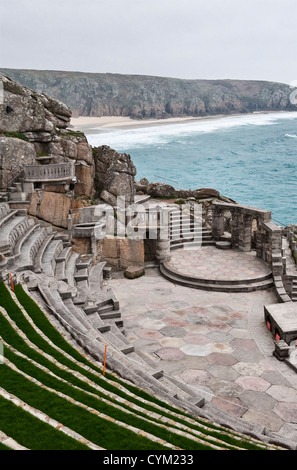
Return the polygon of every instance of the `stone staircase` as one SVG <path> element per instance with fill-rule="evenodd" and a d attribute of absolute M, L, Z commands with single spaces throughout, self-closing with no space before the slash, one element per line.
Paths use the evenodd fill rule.
<path fill-rule="evenodd" d="M 159 268 L 162 275 L 167 279 L 174 283 L 188 287 L 204 290 L 222 292 L 251 292 L 251 291 L 268 289 L 274 286 L 274 282 L 271 273 L 264 276 L 260 276 L 242 281 L 240 280 L 217 280 L 206 279 L 199 276 L 195 277 L 178 272 L 173 269 L 169 262 L 165 261 L 161 263 Z M 193 218 L 189 214 L 182 212 L 178 207 L 170 211 L 169 227 L 170 239 L 170 250 L 186 248 L 192 249 L 207 246 L 213 246 L 218 245 L 212 237 L 212 231 L 202 226 L 202 220 Z M 230 243 L 230 238 L 227 233 L 223 235 L 221 243 L 225 243 L 229 249 Z"/>
<path fill-rule="evenodd" d="M 169 263 L 165 261 L 160 266 L 160 271 L 163 276 L 170 281 L 176 284 L 182 285 L 187 287 L 209 291 L 224 292 L 250 292 L 258 290 L 263 290 L 271 288 L 274 286 L 274 282 L 271 273 L 251 279 L 241 280 L 231 280 L 207 279 L 200 277 L 195 277 L 177 272 L 173 270 Z"/>
<path fill-rule="evenodd" d="M 296 278 L 293 278 L 292 285 L 292 294 L 291 298 L 293 302 L 297 302 L 297 275 Z"/>
<path fill-rule="evenodd" d="M 170 211 L 169 225 L 170 243 L 170 249 L 176 249 L 183 248 L 187 244 L 186 246 L 196 247 L 210 245 L 214 245 L 215 241 L 213 240 L 211 231 L 206 228 L 202 226 L 202 221 L 199 219 L 195 219 L 188 214 L 182 212 L 177 208 Z"/>

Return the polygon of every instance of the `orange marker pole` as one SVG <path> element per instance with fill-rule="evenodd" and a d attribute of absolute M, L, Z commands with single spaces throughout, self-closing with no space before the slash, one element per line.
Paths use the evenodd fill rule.
<path fill-rule="evenodd" d="M 10 276 L 12 289 L 14 292 L 14 288 L 13 281 L 11 273 L 10 272 Z"/>
<path fill-rule="evenodd" d="M 103 377 L 105 374 L 105 369 L 106 359 L 107 347 L 107 343 L 105 343 L 105 350 L 104 357 L 103 372 Z"/>

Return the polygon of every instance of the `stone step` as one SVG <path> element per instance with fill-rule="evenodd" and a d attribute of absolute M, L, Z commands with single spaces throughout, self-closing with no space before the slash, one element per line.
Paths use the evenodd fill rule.
<path fill-rule="evenodd" d="M 203 240 L 205 239 L 199 240 L 193 240 L 195 241 L 185 239 L 182 239 L 178 240 L 174 240 L 170 241 L 170 249 L 191 249 L 197 247 L 195 248 L 202 246 L 214 246 L 216 242 L 212 239 L 208 240 Z"/>
<path fill-rule="evenodd" d="M 45 251 L 49 243 L 50 243 L 54 236 L 54 234 L 51 230 L 53 229 L 49 228 L 48 229 L 48 234 L 47 236 L 41 245 L 36 255 L 34 263 L 34 272 L 39 273 L 43 272 L 42 271 L 42 258 Z"/>
<path fill-rule="evenodd" d="M 104 320 L 108 320 L 112 319 L 112 320 L 116 319 L 120 319 L 121 317 L 121 312 L 118 310 L 112 310 L 114 311 L 106 312 L 101 313 L 100 311 L 98 312 L 101 319 Z"/>
<path fill-rule="evenodd" d="M 75 285 L 74 275 L 75 271 L 76 264 L 80 256 L 78 253 L 73 252 L 68 259 L 65 268 L 65 281 L 68 283 L 69 287 L 74 287 Z"/>
<path fill-rule="evenodd" d="M 48 234 L 46 227 L 40 227 L 36 225 L 34 230 L 23 244 L 21 250 L 20 256 L 17 261 L 17 266 L 16 271 L 20 271 L 28 269 L 29 270 L 33 270 L 34 268 L 35 259 L 37 255 L 39 249 L 46 238 Z"/>
<path fill-rule="evenodd" d="M 86 268 L 80 268 L 79 271 L 78 271 L 74 274 L 74 278 L 76 282 L 84 281 L 88 280 L 89 274 L 88 269 Z"/>
<path fill-rule="evenodd" d="M 253 284 L 259 282 L 270 280 L 272 279 L 272 273 L 270 272 L 266 274 L 243 280 L 237 279 L 233 280 L 223 279 L 209 279 L 201 277 L 184 274 L 178 273 L 180 272 L 175 272 L 168 262 L 164 261 L 163 264 L 164 269 L 170 273 L 171 273 L 185 279 L 185 280 L 196 281 L 207 284 L 211 284 L 230 285 L 230 283 L 235 284 L 241 285 L 242 283 L 249 284 Z"/>
<path fill-rule="evenodd" d="M 45 274 L 53 276 L 55 271 L 56 257 L 60 254 L 63 249 L 63 244 L 62 240 L 56 239 L 58 240 L 54 239 L 50 241 L 50 242 L 47 246 L 43 254 L 42 259 L 42 269 Z"/>
<path fill-rule="evenodd" d="M 170 234 L 188 233 L 197 233 L 202 235 L 203 236 L 212 236 L 212 235 L 211 231 L 204 231 L 199 227 L 184 225 L 180 225 L 169 229 L 171 230 L 169 232 Z"/>
<path fill-rule="evenodd" d="M 9 251 L 11 249 L 10 236 L 13 232 L 15 230 L 21 229 L 21 224 L 25 222 L 27 218 L 23 215 L 16 215 L 16 216 L 9 220 L 1 227 L 0 238 L 0 251 L 4 253 L 4 250 Z"/>
<path fill-rule="evenodd" d="M 190 240 L 195 239 L 196 241 L 201 240 L 209 241 L 213 239 L 211 235 L 201 235 L 201 233 L 195 232 L 182 232 L 184 233 L 180 233 L 172 234 L 170 237 L 170 242 L 181 242 Z"/>
<path fill-rule="evenodd" d="M 194 278 L 190 276 L 182 275 L 173 271 L 164 263 L 159 266 L 159 268 L 162 275 L 171 282 L 193 288 L 210 291 L 223 292 L 249 292 L 268 289 L 273 287 L 274 283 L 271 275 L 265 276 L 261 278 L 253 280 L 251 279 L 239 281 L 240 280 L 215 280 Z"/>
<path fill-rule="evenodd" d="M 17 215 L 18 211 L 19 210 L 10 210 L 9 208 L 9 212 L 0 219 L 0 228 L 2 228 L 8 221 L 12 219 Z"/>
<path fill-rule="evenodd" d="M 33 219 L 26 219 L 23 224 L 22 228 L 19 232 L 17 228 L 18 235 L 17 233 L 17 237 L 15 240 L 15 245 L 13 251 L 13 256 L 15 261 L 20 257 L 21 253 L 22 247 L 25 242 L 36 229 L 40 225 L 36 225 Z"/>
<path fill-rule="evenodd" d="M 63 262 L 64 260 L 65 264 L 69 259 L 72 253 L 72 247 L 70 246 L 66 246 L 66 247 L 62 249 L 62 250 L 56 258 L 56 262 Z"/>

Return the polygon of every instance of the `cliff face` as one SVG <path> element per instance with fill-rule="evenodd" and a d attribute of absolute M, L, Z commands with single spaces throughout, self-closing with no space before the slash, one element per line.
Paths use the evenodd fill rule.
<path fill-rule="evenodd" d="M 41 71 L 29 70 L 0 69 L 0 73 L 7 75 L 21 84 L 41 93 L 45 93 L 65 103 L 71 108 L 73 116 L 128 116 L 138 119 L 160 118 L 190 116 L 200 116 L 220 114 L 243 113 L 258 111 L 265 111 L 296 110 L 297 107 L 290 102 L 290 95 L 292 91 L 289 85 L 260 81 L 224 80 L 187 80 L 157 77 L 110 74 L 97 74 L 74 72 Z"/>
<path fill-rule="evenodd" d="M 77 181 L 73 190 L 69 191 L 69 182 L 64 184 L 50 177 L 47 184 L 44 179 L 41 186 L 38 182 L 26 184 L 26 189 L 9 195 L 15 201 L 28 202 L 28 213 L 58 226 L 67 228 L 67 216 L 75 195 L 79 195 L 91 198 L 95 195 L 94 184 L 95 168 L 93 162 L 92 149 L 83 133 L 74 132 L 66 127 L 70 124 L 71 110 L 61 102 L 55 99 L 36 92 L 18 84 L 5 76 L 0 76 L 1 97 L 0 108 L 0 188 L 5 191 L 12 183 L 12 178 L 19 178 L 20 172 L 24 166 L 31 165 L 37 166 L 50 164 L 67 163 L 72 169 Z M 47 171 L 45 166 L 43 171 Z"/>

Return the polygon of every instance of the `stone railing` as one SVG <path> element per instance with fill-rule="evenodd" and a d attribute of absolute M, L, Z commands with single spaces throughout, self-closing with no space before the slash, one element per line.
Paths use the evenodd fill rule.
<path fill-rule="evenodd" d="M 71 163 L 62 163 L 60 164 L 36 165 L 29 165 L 24 167 L 24 178 L 26 182 L 49 182 L 70 180 L 74 175 L 73 167 Z"/>

